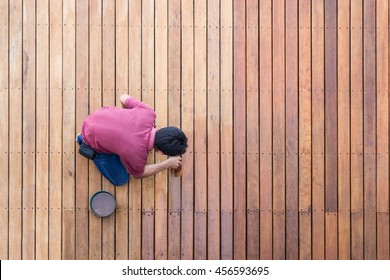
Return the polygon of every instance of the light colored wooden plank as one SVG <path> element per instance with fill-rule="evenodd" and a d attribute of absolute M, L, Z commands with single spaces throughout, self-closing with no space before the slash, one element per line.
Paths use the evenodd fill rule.
<path fill-rule="evenodd" d="M 35 242 L 36 246 L 36 259 L 41 260 L 48 260 L 48 236 L 49 232 L 48 221 L 48 175 L 49 163 L 48 154 L 49 132 L 49 58 L 48 50 L 49 48 L 49 29 L 48 25 L 49 19 L 48 1 L 41 1 L 37 3 L 37 15 L 36 46 L 37 50 L 36 57 L 36 106 L 41 109 L 36 111 L 36 143 L 37 147 L 36 164 L 36 238 Z"/>
<path fill-rule="evenodd" d="M 75 26 L 76 20 L 75 1 L 67 1 L 63 3 L 63 93 L 63 176 L 63 216 L 62 237 L 63 237 L 62 244 L 63 249 L 62 256 L 63 259 L 76 259 L 76 246 L 75 202 L 75 171 L 75 151 L 76 147 L 75 138 L 76 133 L 75 124 L 75 106 L 76 102 L 75 97 L 75 75 L 76 71 L 75 60 Z"/>
<path fill-rule="evenodd" d="M 206 81 L 207 75 L 205 66 L 206 64 L 206 42 L 206 1 L 202 0 L 195 2 L 195 62 L 195 98 L 194 96 L 195 116 L 194 124 L 195 132 L 195 161 L 194 165 L 195 183 L 195 218 L 194 241 L 194 259 L 206 259 L 206 255 L 207 251 L 206 246 L 207 235 L 206 228 L 206 217 L 205 213 L 207 208 L 207 183 L 206 176 L 207 172 L 206 143 L 206 127 L 207 129 L 206 120 L 207 115 L 206 108 Z"/>
<path fill-rule="evenodd" d="M 312 3 L 312 63 L 316 67 L 312 67 L 312 144 L 312 193 L 312 204 L 313 233 L 312 243 L 313 259 L 321 260 L 325 258 L 325 237 L 324 192 L 325 175 L 324 164 L 324 102 L 324 2 L 321 0 L 315 0 Z"/>
<path fill-rule="evenodd" d="M 0 1 L 0 59 L 2 62 L 0 65 L 0 118 L 2 121 L 0 125 L 0 179 L 2 183 L 0 186 L 0 190 L 2 194 L 0 197 L 0 224 L 4 225 L 0 228 L 0 259 L 4 260 L 8 259 L 9 225 L 9 220 L 8 216 L 9 208 L 8 196 L 9 190 L 9 116 L 9 74 L 8 70 L 9 64 L 9 58 L 8 54 L 9 50 L 9 4 L 7 0 Z"/>
<path fill-rule="evenodd" d="M 50 70 L 50 110 L 49 125 L 50 129 L 49 140 L 50 145 L 49 186 L 49 259 L 61 259 L 62 255 L 62 249 L 61 245 L 62 235 L 61 231 L 62 223 L 62 146 L 62 116 L 63 112 L 62 87 L 62 69 L 63 65 L 62 52 L 62 30 L 63 16 L 62 3 L 54 0 L 50 5 L 50 60 L 49 64 Z"/>
<path fill-rule="evenodd" d="M 363 19 L 362 1 L 358 0 L 351 3 L 351 10 L 351 210 L 352 214 L 351 225 L 351 259 L 363 259 L 363 199 L 362 195 L 363 191 L 363 113 L 362 109 L 363 105 L 363 95 L 362 91 L 363 87 L 363 51 L 362 47 L 363 35 L 362 31 Z"/>
<path fill-rule="evenodd" d="M 350 259 L 350 171 L 350 78 L 350 58 L 349 60 L 350 44 L 349 36 L 350 30 L 350 13 L 349 9 L 350 5 L 349 1 L 340 1 L 337 8 L 338 12 L 337 27 L 338 31 L 337 60 L 338 63 L 337 68 L 338 79 L 337 83 L 338 87 L 338 102 L 337 106 L 338 112 L 338 198 L 338 259 Z"/>
<path fill-rule="evenodd" d="M 224 5 L 221 5 L 221 33 L 220 37 L 221 51 L 221 127 L 221 159 L 221 259 L 233 259 L 233 171 L 233 93 L 232 95 L 233 82 L 231 78 L 233 74 L 233 9 L 232 0 L 226 0 Z"/>
<path fill-rule="evenodd" d="M 103 106 L 115 106 L 115 2 L 108 0 L 102 0 L 103 18 L 103 29 L 102 40 L 103 54 L 102 69 L 103 81 L 102 79 Z M 102 259 L 107 260 L 111 260 L 115 258 L 115 215 L 111 215 L 111 216 L 104 218 L 102 222 Z M 104 176 L 102 179 L 102 188 L 114 195 L 115 193 L 115 188 Z"/>
<path fill-rule="evenodd" d="M 150 107 L 154 108 L 154 77 L 155 79 L 154 67 L 154 1 L 149 0 L 145 1 L 142 1 L 142 101 L 149 105 Z M 155 209 L 154 205 L 155 201 L 154 195 L 154 176 L 150 176 L 150 177 L 142 179 L 142 255 L 142 259 L 154 259 L 154 227 Z M 152 151 L 148 156 L 148 164 L 154 164 L 154 155 Z"/>
<path fill-rule="evenodd" d="M 337 3 L 333 0 L 327 0 L 325 3 L 325 76 L 325 153 L 325 205 L 327 213 L 336 213 L 338 208 L 337 201 L 338 198 L 337 193 L 337 122 L 337 29 Z M 337 258 L 337 238 L 333 239 L 333 232 L 337 232 L 337 223 L 334 223 L 333 220 L 326 219 L 325 231 L 326 241 L 326 259 L 333 259 Z M 328 225 L 327 221 L 331 221 Z"/>
<path fill-rule="evenodd" d="M 129 94 L 140 100 L 141 98 L 142 67 L 141 30 L 142 21 L 141 14 L 142 1 L 138 0 L 133 0 L 129 2 L 129 17 L 128 42 L 129 54 L 128 58 L 129 70 Z M 142 235 L 141 226 L 141 181 L 131 177 L 129 188 L 130 195 L 129 208 L 129 259 L 141 259 L 141 233 Z M 118 4 L 116 8 L 118 12 Z M 118 93 L 118 87 L 117 89 L 117 95 Z"/>
<path fill-rule="evenodd" d="M 388 153 L 389 149 L 389 87 L 389 35 L 388 31 L 389 21 L 389 5 L 388 1 L 377 1 L 377 30 L 376 45 L 377 63 L 376 67 L 377 79 L 377 163 L 377 174 L 376 178 L 377 188 L 377 212 L 383 212 L 377 216 L 377 249 L 377 259 L 389 259 L 390 255 L 389 242 L 389 222 L 388 218 L 389 206 L 389 157 Z"/>
<path fill-rule="evenodd" d="M 245 2 L 241 1 L 234 1 L 234 11 L 233 15 L 234 19 L 234 46 L 233 55 L 234 61 L 233 68 L 234 90 L 233 94 L 234 98 L 234 110 L 233 114 L 234 120 L 234 178 L 233 180 L 234 186 L 234 259 L 246 259 L 246 169 L 246 143 L 245 139 L 246 129 L 246 109 L 245 105 L 246 97 L 246 93 L 245 52 L 246 44 L 245 31 Z"/>
<path fill-rule="evenodd" d="M 298 240 L 298 1 L 287 1 L 286 4 L 286 228 L 289 228 L 286 232 L 286 259 L 299 259 Z"/>
<path fill-rule="evenodd" d="M 180 49 L 181 34 L 180 30 L 181 16 L 180 12 L 181 10 L 180 0 L 170 0 L 168 7 L 168 22 L 169 26 L 168 35 L 168 108 L 168 124 L 172 126 L 181 127 L 180 114 L 181 94 L 180 90 L 181 84 L 181 74 L 180 55 L 179 57 Z M 168 170 L 168 176 L 169 180 L 168 203 L 169 214 L 168 219 L 168 259 L 180 259 L 180 229 L 181 189 L 181 181 L 179 176 L 175 176 L 175 170 Z"/>
<path fill-rule="evenodd" d="M 259 190 L 260 186 L 259 169 L 259 91 L 258 71 L 259 67 L 259 55 L 258 51 L 259 39 L 259 33 L 258 24 L 259 12 L 258 1 L 247 1 L 246 11 L 247 15 L 246 19 L 247 45 L 246 61 L 247 65 L 246 73 L 247 87 L 247 98 L 246 102 L 247 118 L 246 122 L 247 164 L 247 212 L 247 259 L 259 259 L 260 249 L 260 235 L 259 224 L 260 218 L 259 214 L 260 204 L 260 197 Z"/>
<path fill-rule="evenodd" d="M 102 59 L 101 55 L 102 51 L 101 39 L 102 29 L 101 0 L 91 0 L 89 3 L 89 113 L 92 113 L 101 107 L 102 103 L 102 96 L 101 92 L 102 84 L 102 75 L 101 77 L 102 69 Z M 102 258 L 101 254 L 102 226 L 102 219 L 98 217 L 91 211 L 89 213 L 89 259 L 93 259 L 98 260 Z M 92 197 L 94 193 L 101 190 L 102 186 L 102 175 L 91 161 L 89 167 L 89 197 Z"/>
<path fill-rule="evenodd" d="M 76 96 L 76 135 L 81 131 L 82 123 L 87 116 L 89 106 L 88 102 L 89 74 L 89 66 L 88 59 L 89 55 L 88 16 L 88 1 L 77 1 L 76 10 Z M 88 182 L 89 177 L 88 170 L 88 160 L 77 153 L 76 158 L 76 216 L 76 259 L 88 259 L 89 253 L 89 231 L 88 227 L 89 217 L 89 205 Z"/>
<path fill-rule="evenodd" d="M 376 16 L 375 5 L 376 1 L 368 0 L 363 3 L 364 12 L 363 17 L 364 24 L 363 39 L 364 56 L 363 57 L 363 101 L 364 105 L 363 114 L 364 152 L 364 188 L 363 192 L 364 202 L 364 259 L 376 259 L 377 248 L 376 233 L 376 161 L 376 146 L 377 142 L 376 131 L 376 89 L 376 48 L 375 50 L 376 43 L 375 20 Z"/>
<path fill-rule="evenodd" d="M 130 8 L 132 3 L 128 3 L 128 1 L 121 0 L 116 2 L 116 80 L 116 104 L 119 104 L 119 96 L 129 92 L 129 52 L 129 43 L 131 40 L 129 37 L 129 14 Z M 116 199 L 117 203 L 116 220 L 116 259 L 128 259 L 130 246 L 129 239 L 129 231 L 132 227 L 129 227 L 129 187 L 124 186 L 116 188 Z"/>
<path fill-rule="evenodd" d="M 35 114 L 36 77 L 35 68 L 36 61 L 35 50 L 35 26 L 36 20 L 35 5 L 35 1 L 25 0 L 23 3 L 23 57 L 23 101 L 22 105 L 23 111 L 23 191 L 22 195 L 23 199 L 22 228 L 23 237 L 22 244 L 22 258 L 30 260 L 35 258 L 35 195 L 36 157 L 35 159 L 36 152 L 35 123 L 36 125 Z"/>
<path fill-rule="evenodd" d="M 9 7 L 9 87 L 10 91 L 9 100 L 9 135 L 12 135 L 12 141 L 9 142 L 9 187 L 9 202 L 9 259 L 22 259 L 22 167 L 22 79 L 22 34 L 21 30 L 22 26 L 22 1 L 14 1 Z"/>
<path fill-rule="evenodd" d="M 167 0 L 158 0 L 155 4 L 155 22 L 156 26 L 155 30 L 155 40 L 160 43 L 155 45 L 155 71 L 160 74 L 155 76 L 155 95 L 156 125 L 157 129 L 167 126 L 168 121 L 167 96 L 168 78 L 167 67 L 168 59 L 167 55 L 168 51 L 168 30 L 167 23 L 168 17 L 167 4 Z M 167 170 L 163 170 L 155 175 L 155 206 L 156 210 L 155 215 L 155 259 L 168 259 L 168 226 L 167 222 L 168 218 L 167 213 L 167 195 L 168 191 L 167 184 Z M 161 162 L 167 157 L 156 153 L 156 162 Z"/>
<path fill-rule="evenodd" d="M 273 3 L 273 13 L 272 17 L 273 23 L 273 85 L 273 169 L 273 210 L 274 214 L 273 231 L 273 259 L 285 259 L 285 234 L 286 230 L 285 225 L 285 55 L 285 1 L 277 1 Z"/>
<path fill-rule="evenodd" d="M 272 71 L 260 71 L 260 159 L 260 228 L 262 233 L 260 236 L 260 259 L 272 259 L 272 249 L 273 245 L 272 240 Z M 272 69 L 272 40 L 271 42 L 272 33 L 271 29 L 272 23 L 272 4 L 270 0 L 260 2 L 260 69 Z"/>
<path fill-rule="evenodd" d="M 311 224 L 306 220 L 311 218 L 311 202 L 311 150 L 312 146 L 311 131 L 312 120 L 311 119 L 311 58 L 310 54 L 311 44 L 311 24 L 310 19 L 311 9 L 311 5 L 310 1 L 300 1 L 299 4 L 299 88 L 299 210 L 300 214 L 299 231 L 299 259 L 311 259 L 311 234 Z"/>
<path fill-rule="evenodd" d="M 220 55 L 219 42 L 220 40 L 219 1 L 208 1 L 207 14 L 208 19 L 207 22 L 207 43 L 207 68 L 208 72 L 207 83 L 207 147 L 208 154 L 207 156 L 208 192 L 208 220 L 207 259 L 220 259 L 220 195 L 220 131 L 219 127 L 220 119 Z"/>
<path fill-rule="evenodd" d="M 181 259 L 193 259 L 194 215 L 194 152 L 194 127 L 193 123 L 194 113 L 194 25 L 194 7 L 192 1 L 182 1 L 182 24 L 181 28 L 182 36 L 182 107 L 182 124 L 183 130 L 188 138 L 188 147 L 186 152 L 183 156 L 182 179 L 182 203 L 181 244 Z"/>

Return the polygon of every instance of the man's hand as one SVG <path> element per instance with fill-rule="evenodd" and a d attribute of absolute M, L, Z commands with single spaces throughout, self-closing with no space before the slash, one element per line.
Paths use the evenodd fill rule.
<path fill-rule="evenodd" d="M 181 167 L 182 163 L 182 159 L 181 156 L 177 156 L 173 157 L 170 157 L 166 160 L 167 168 L 175 169 L 176 170 Z"/>
<path fill-rule="evenodd" d="M 122 108 L 126 108 L 125 103 L 128 97 L 130 97 L 130 96 L 126 94 L 122 94 L 124 95 L 121 95 L 120 100 L 122 107 Z"/>

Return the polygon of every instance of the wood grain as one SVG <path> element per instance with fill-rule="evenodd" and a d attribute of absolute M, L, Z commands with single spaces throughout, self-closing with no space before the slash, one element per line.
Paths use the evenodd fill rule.
<path fill-rule="evenodd" d="M 88 93 L 89 81 L 88 77 L 89 71 L 89 65 L 88 61 L 89 53 L 89 43 L 88 32 L 89 28 L 88 17 L 88 1 L 78 1 L 76 8 L 76 94 L 76 134 L 81 133 L 82 121 L 88 116 L 89 104 Z M 76 156 L 76 167 L 77 173 L 75 174 L 76 180 L 76 254 L 76 259 L 88 259 L 89 255 L 89 232 L 88 228 L 89 216 L 88 169 L 89 164 L 87 159 L 78 154 Z"/>
<path fill-rule="evenodd" d="M 312 245 L 312 258 L 320 260 L 325 258 L 325 225 L 324 202 L 325 190 L 324 192 L 325 180 L 325 174 L 324 163 L 325 165 L 324 146 L 325 132 L 324 127 L 325 123 L 324 108 L 325 101 L 324 86 L 324 62 L 324 2 L 320 0 L 312 1 L 312 14 L 317 15 L 312 18 L 312 63 L 317 66 L 312 68 L 312 220 L 312 236 L 315 241 Z"/>
<path fill-rule="evenodd" d="M 9 135 L 12 135 L 9 141 L 9 178 L 8 183 L 11 188 L 8 188 L 9 212 L 9 235 L 8 258 L 12 260 L 22 259 L 22 168 L 22 88 L 23 84 L 22 75 L 23 56 L 22 55 L 22 34 L 19 27 L 22 26 L 22 1 L 15 1 L 9 7 L 9 63 L 9 80 L 9 87 L 10 91 L 9 100 Z"/>
<path fill-rule="evenodd" d="M 351 210 L 352 214 L 351 223 L 351 259 L 363 259 L 363 199 L 362 195 L 363 191 L 363 178 L 364 174 L 363 165 L 363 113 L 362 109 L 363 105 L 363 46 L 362 42 L 363 38 L 363 14 L 362 1 L 354 1 L 351 7 L 351 95 Z"/>
<path fill-rule="evenodd" d="M 233 81 L 231 78 L 233 74 L 233 30 L 232 26 L 233 20 L 233 9 L 232 0 L 227 0 L 225 5 L 221 6 L 221 29 L 220 33 L 221 55 L 221 67 L 220 71 L 221 79 L 221 134 L 224 137 L 221 137 L 221 259 L 233 259 L 233 112 Z"/>
<path fill-rule="evenodd" d="M 332 0 L 327 0 L 325 3 L 325 175 L 325 210 L 327 214 L 325 218 L 325 240 L 326 244 L 325 255 L 326 259 L 337 259 L 337 244 L 336 239 L 333 234 L 337 229 L 337 223 L 334 222 L 333 215 L 338 212 L 337 181 L 337 142 L 338 138 L 337 129 L 338 122 L 337 115 L 337 32 L 337 19 L 336 15 L 337 5 L 336 1 Z"/>
<path fill-rule="evenodd" d="M 9 116 L 9 71 L 8 73 L 9 62 L 9 2 L 4 0 L 0 2 L 0 59 L 2 62 L 0 66 L 0 117 L 2 121 L 0 125 L 0 179 L 2 183 L 0 186 L 0 190 L 3 195 L 0 196 L 0 203 L 1 207 L 0 212 L 0 223 L 3 225 L 0 230 L 0 238 L 4 241 L 0 243 L 0 259 L 4 260 L 8 259 L 9 219 L 8 215 L 9 211 L 9 202 L 8 198 L 9 190 Z"/>
<path fill-rule="evenodd" d="M 234 1 L 234 9 L 233 13 L 234 25 L 234 48 L 233 52 L 234 62 L 233 68 L 234 84 L 233 100 L 235 108 L 233 113 L 234 119 L 234 195 L 234 259 L 245 259 L 246 253 L 246 222 L 245 215 L 246 207 L 245 203 L 246 199 L 246 143 L 245 139 L 246 127 L 246 84 L 245 63 L 246 59 L 245 54 L 246 45 L 245 30 L 245 3 L 241 1 Z"/>
<path fill-rule="evenodd" d="M 259 211 L 260 207 L 259 194 L 260 183 L 259 172 L 259 134 L 259 74 L 258 70 L 259 64 L 259 52 L 258 47 L 259 43 L 258 16 L 259 10 L 257 1 L 248 1 L 246 9 L 247 16 L 246 19 L 247 47 L 246 58 L 247 64 L 246 71 L 247 93 L 247 99 L 246 106 L 247 114 L 246 125 L 247 129 L 246 133 L 247 159 L 247 210 L 247 259 L 259 259 L 260 247 L 260 239 L 259 222 L 260 216 Z"/>
<path fill-rule="evenodd" d="M 299 253 L 298 209 L 298 182 L 299 178 L 298 167 L 298 61 L 298 1 L 287 1 L 286 4 L 286 226 L 289 230 L 286 231 L 286 259 L 299 259 Z"/>
<path fill-rule="evenodd" d="M 207 81 L 206 63 L 206 57 L 207 51 L 206 46 L 207 42 L 206 31 L 206 1 L 202 0 L 194 2 L 194 22 L 195 26 L 194 37 L 195 42 L 194 53 L 195 57 L 194 74 L 194 87 L 195 91 L 194 102 L 195 115 L 194 113 L 195 150 L 194 173 L 195 177 L 194 186 L 195 190 L 194 193 L 195 197 L 194 205 L 195 209 L 194 224 L 194 259 L 206 259 L 207 249 L 207 228 L 206 230 L 207 218 L 206 212 L 207 206 L 207 168 L 206 163 L 207 159 L 206 154 L 207 134 L 206 85 Z"/>
<path fill-rule="evenodd" d="M 257 0 L 192 1 L 182 0 L 92 0 L 66 1 L 0 0 L 0 180 L 0 259 L 187 259 L 389 259 L 389 100 L 388 96 L 389 78 L 389 1 L 361 0 L 293 0 L 289 1 Z M 103 106 L 120 106 L 121 94 L 129 94 L 156 109 L 156 129 L 172 125 L 181 128 L 189 139 L 180 174 L 167 169 L 141 181 L 131 177 L 129 184 L 114 186 L 100 174 L 92 162 L 79 155 L 75 139 L 88 115 Z M 113 194 L 118 202 L 115 214 L 103 219 L 96 217 L 89 209 L 89 197 L 101 188 Z M 147 163 L 162 162 L 167 156 L 151 152 Z"/>

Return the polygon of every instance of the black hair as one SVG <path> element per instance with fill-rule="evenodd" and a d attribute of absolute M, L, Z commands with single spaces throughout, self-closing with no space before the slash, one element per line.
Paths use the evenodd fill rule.
<path fill-rule="evenodd" d="M 166 155 L 171 156 L 175 156 L 183 154 L 186 152 L 187 145 L 188 139 L 182 130 L 176 127 L 171 126 L 169 127 L 162 128 L 156 131 L 155 138 L 155 142 L 154 146 Z"/>

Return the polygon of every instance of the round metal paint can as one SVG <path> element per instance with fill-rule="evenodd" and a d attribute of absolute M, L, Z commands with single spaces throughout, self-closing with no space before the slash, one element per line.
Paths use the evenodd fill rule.
<path fill-rule="evenodd" d="M 90 203 L 90 207 L 93 213 L 100 217 L 106 217 L 110 215 L 115 211 L 116 205 L 116 201 L 112 194 L 106 191 L 99 191 L 95 193 L 91 196 Z"/>

